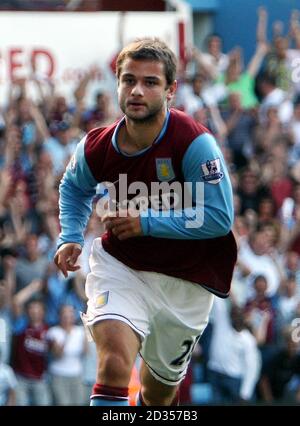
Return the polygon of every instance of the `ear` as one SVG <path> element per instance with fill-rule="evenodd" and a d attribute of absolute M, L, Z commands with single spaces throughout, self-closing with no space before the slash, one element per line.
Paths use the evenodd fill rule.
<path fill-rule="evenodd" d="M 170 101 L 173 97 L 177 89 L 177 80 L 173 80 L 175 81 L 168 87 L 167 92 L 167 100 Z"/>

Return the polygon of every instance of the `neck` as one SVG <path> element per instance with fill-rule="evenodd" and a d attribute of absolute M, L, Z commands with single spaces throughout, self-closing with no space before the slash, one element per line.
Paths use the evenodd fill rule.
<path fill-rule="evenodd" d="M 121 130 L 119 140 L 118 142 L 120 149 L 126 152 L 134 152 L 142 150 L 152 145 L 155 139 L 157 138 L 163 127 L 167 112 L 165 108 L 159 115 L 154 117 L 152 121 L 151 118 L 149 121 L 141 122 L 133 120 L 126 116 L 125 121 L 125 126 Z"/>

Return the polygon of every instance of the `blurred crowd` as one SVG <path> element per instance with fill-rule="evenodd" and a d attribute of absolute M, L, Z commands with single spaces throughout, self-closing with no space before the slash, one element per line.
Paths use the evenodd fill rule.
<path fill-rule="evenodd" d="M 80 11 L 97 11 L 102 9 L 103 5 L 103 0 L 1 0 L 0 6 L 0 10 L 19 11 L 24 11 L 28 10 L 33 11 L 55 11 L 59 12 Z"/>
<path fill-rule="evenodd" d="M 208 37 L 205 52 L 195 46 L 186 52 L 186 60 L 178 65 L 178 91 L 173 106 L 188 113 L 214 133 L 223 151 L 230 173 L 234 192 L 235 214 L 234 232 L 238 246 L 238 260 L 234 274 L 230 298 L 223 300 L 216 298 L 210 323 L 195 350 L 187 376 L 181 387 L 182 402 L 186 404 L 206 404 L 300 402 L 300 94 L 300 28 L 298 12 L 292 12 L 288 34 L 284 34 L 281 22 L 274 22 L 272 40 L 266 38 L 267 11 L 261 7 L 258 12 L 257 43 L 250 62 L 244 65 L 242 47 L 238 46 L 229 52 L 222 52 L 222 39 L 216 33 Z M 75 90 L 73 103 L 58 93 L 52 81 L 42 82 L 33 74 L 31 80 L 39 94 L 35 102 L 27 92 L 28 81 L 21 79 L 12 82 L 6 103 L 0 115 L 0 405 L 87 405 L 91 386 L 95 378 L 96 357 L 94 345 L 87 340 L 80 318 L 80 312 L 85 311 L 84 282 L 89 269 L 88 260 L 92 240 L 103 232 L 97 214 L 93 214 L 88 224 L 83 252 L 80 259 L 81 269 L 66 279 L 54 266 L 52 261 L 59 232 L 58 213 L 58 187 L 65 168 L 78 142 L 92 128 L 109 124 L 121 116 L 114 103 L 111 94 L 102 90 L 94 94 L 94 106 L 87 107 L 86 94 L 92 76 L 88 71 Z M 137 377 L 132 380 L 132 389 L 137 387 Z"/>

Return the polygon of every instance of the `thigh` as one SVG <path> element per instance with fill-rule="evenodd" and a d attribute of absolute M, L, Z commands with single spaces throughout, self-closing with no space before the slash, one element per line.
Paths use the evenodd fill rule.
<path fill-rule="evenodd" d="M 152 318 L 150 333 L 144 340 L 141 351 L 141 355 L 155 379 L 164 384 L 170 386 L 177 386 L 185 376 L 188 365 L 194 348 L 197 342 L 204 330 L 208 322 L 208 318 L 213 302 L 214 296 L 202 287 L 182 280 L 170 279 L 166 286 L 162 285 L 160 289 L 161 310 Z"/>
<path fill-rule="evenodd" d="M 107 354 L 112 354 L 121 355 L 129 363 L 133 366 L 141 344 L 140 337 L 132 328 L 122 321 L 116 320 L 103 320 L 96 323 L 93 327 L 92 332 L 99 354 L 100 362 L 102 357 Z"/>
<path fill-rule="evenodd" d="M 88 306 L 87 313 L 82 315 L 83 323 L 93 332 L 93 325 L 103 320 L 117 320 L 126 324 L 142 339 L 149 333 L 149 317 L 147 305 L 145 301 L 145 287 L 143 282 L 134 271 L 104 251 L 101 245 L 101 239 L 96 239 L 93 246 L 90 262 L 91 271 L 88 275 L 86 283 L 86 294 L 88 298 Z"/>

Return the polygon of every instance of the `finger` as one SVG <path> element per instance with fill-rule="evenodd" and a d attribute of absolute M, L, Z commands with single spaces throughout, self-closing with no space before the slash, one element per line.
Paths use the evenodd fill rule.
<path fill-rule="evenodd" d="M 112 229 L 113 227 L 113 223 L 111 222 L 106 222 L 104 225 L 105 230 L 108 231 Z"/>
<path fill-rule="evenodd" d="M 58 267 L 62 272 L 66 279 L 68 277 L 67 268 L 67 262 L 64 256 L 60 255 L 58 257 L 58 261 L 57 265 Z"/>
<path fill-rule="evenodd" d="M 112 229 L 121 225 L 128 225 L 129 221 L 128 222 L 128 218 L 115 218 L 110 220 L 106 222 L 105 223 L 105 229 L 108 230 L 112 230 Z"/>
<path fill-rule="evenodd" d="M 122 232 L 118 234 L 117 238 L 122 241 L 123 240 L 127 240 L 125 239 L 131 238 L 135 236 L 134 232 L 132 230 L 128 230 L 128 229 L 124 231 L 122 231 Z"/>
<path fill-rule="evenodd" d="M 118 216 L 117 217 L 117 212 L 109 212 L 111 213 L 107 213 L 102 216 L 101 221 L 103 223 L 108 222 L 106 221 L 110 221 L 117 218 Z"/>
<path fill-rule="evenodd" d="M 77 248 L 75 248 L 74 247 L 73 252 L 70 258 L 69 263 L 70 265 L 74 266 L 78 258 L 81 253 L 81 249 Z"/>
<path fill-rule="evenodd" d="M 130 223 L 130 218 L 126 218 L 128 217 L 124 218 L 115 218 L 111 220 L 108 222 L 107 223 L 110 228 Z"/>
<path fill-rule="evenodd" d="M 122 232 L 130 231 L 130 228 L 128 224 L 120 224 L 122 225 L 114 226 L 112 229 L 112 233 L 116 236 L 118 237 Z"/>
<path fill-rule="evenodd" d="M 121 225 L 127 223 L 129 223 L 131 218 L 129 217 L 121 217 L 123 218 L 118 217 L 116 218 L 112 221 L 114 225 Z"/>
<path fill-rule="evenodd" d="M 75 265 L 73 266 L 69 264 L 67 267 L 68 271 L 72 271 L 73 272 L 79 270 L 81 267 L 79 265 Z"/>

